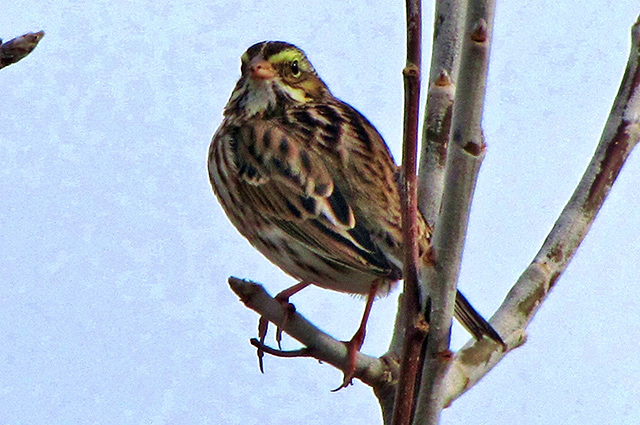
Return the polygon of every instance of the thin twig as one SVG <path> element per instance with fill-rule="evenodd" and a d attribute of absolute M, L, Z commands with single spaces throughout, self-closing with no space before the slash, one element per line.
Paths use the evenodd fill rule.
<path fill-rule="evenodd" d="M 422 345 L 426 333 L 421 330 L 425 327 L 419 325 L 419 318 L 421 314 L 420 291 L 418 280 L 418 265 L 417 182 L 416 178 L 418 129 L 420 95 L 421 39 L 422 35 L 421 28 L 422 20 L 420 0 L 406 0 L 407 50 L 406 65 L 403 71 L 405 95 L 404 114 L 402 175 L 403 179 L 402 202 L 402 220 L 404 251 L 403 271 L 404 291 L 405 334 L 403 347 L 400 376 L 396 391 L 392 424 L 397 425 L 409 425 L 412 419 L 416 378 L 418 372 Z"/>
<path fill-rule="evenodd" d="M 447 154 L 447 162 L 442 206 L 442 210 L 437 219 L 432 242 L 436 260 L 434 280 L 429 291 L 431 298 L 430 330 L 416 414 L 415 424 L 438 424 L 445 394 L 444 378 L 452 358 L 449 348 L 451 321 L 455 303 L 457 283 L 471 204 L 480 165 L 484 156 L 485 147 L 481 125 L 493 16 L 494 2 L 490 0 L 470 2 L 466 15 L 467 19 L 455 101 L 453 106 L 452 133 Z"/>
<path fill-rule="evenodd" d="M 517 281 L 490 322 L 505 339 L 510 348 L 523 344 L 526 339 L 525 328 L 532 319 L 566 268 L 589 229 L 627 158 L 640 139 L 640 16 L 632 28 L 632 45 L 626 70 L 596 151 L 577 187 L 536 256 Z M 447 390 L 446 405 L 450 403 L 474 385 L 500 361 L 506 353 L 489 349 L 487 341 L 469 341 L 456 355 L 445 381 Z"/>

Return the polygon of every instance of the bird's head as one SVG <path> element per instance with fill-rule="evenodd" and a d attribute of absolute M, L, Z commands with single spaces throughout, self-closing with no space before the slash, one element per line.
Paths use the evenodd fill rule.
<path fill-rule="evenodd" d="M 331 93 L 324 82 L 320 78 L 302 50 L 289 43 L 277 41 L 268 41 L 254 44 L 241 56 L 241 76 L 225 110 L 225 114 L 241 112 L 243 116 L 248 117 L 258 114 L 277 114 L 287 109 L 302 105 L 308 102 L 319 101 L 331 97 Z"/>

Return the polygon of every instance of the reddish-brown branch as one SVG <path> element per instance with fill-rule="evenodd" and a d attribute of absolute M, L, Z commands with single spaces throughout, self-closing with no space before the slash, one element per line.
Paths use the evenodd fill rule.
<path fill-rule="evenodd" d="M 403 269 L 405 302 L 405 321 L 406 326 L 401 365 L 401 371 L 394 406 L 393 425 L 409 425 L 412 419 L 416 378 L 419 369 L 421 349 L 425 334 L 419 325 L 420 307 L 420 292 L 418 274 L 417 205 L 417 182 L 416 178 L 418 129 L 420 90 L 421 44 L 421 25 L 422 21 L 420 0 L 406 0 L 407 50 L 406 66 L 403 71 L 405 94 L 404 113 L 403 164 L 402 216 L 404 251 Z"/>

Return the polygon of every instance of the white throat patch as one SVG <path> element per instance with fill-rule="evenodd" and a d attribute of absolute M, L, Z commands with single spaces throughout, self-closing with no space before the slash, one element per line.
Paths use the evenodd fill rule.
<path fill-rule="evenodd" d="M 244 100 L 244 106 L 247 116 L 252 116 L 258 113 L 265 111 L 276 104 L 276 94 L 275 94 L 272 81 L 267 82 L 263 80 L 258 81 L 249 79 L 247 83 L 248 84 L 246 96 Z"/>

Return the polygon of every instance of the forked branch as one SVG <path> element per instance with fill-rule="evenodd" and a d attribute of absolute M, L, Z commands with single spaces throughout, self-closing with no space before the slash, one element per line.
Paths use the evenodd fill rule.
<path fill-rule="evenodd" d="M 588 231 L 628 156 L 640 139 L 640 16 L 632 28 L 632 41 L 628 64 L 597 149 L 580 182 L 533 261 L 524 271 L 492 318 L 491 323 L 503 337 L 510 348 L 520 345 L 526 340 L 525 329 L 569 263 Z M 450 403 L 474 385 L 504 357 L 505 353 L 489 349 L 487 341 L 469 341 L 456 355 L 445 380 L 446 390 L 446 404 Z"/>
<path fill-rule="evenodd" d="M 437 223 L 433 241 L 440 269 L 436 270 L 436 292 L 431 292 L 439 309 L 432 314 L 432 325 L 438 329 L 429 348 L 429 358 L 435 361 L 426 363 L 415 423 L 437 423 L 441 406 L 449 404 L 474 385 L 506 355 L 488 340 L 469 341 L 450 361 L 442 362 L 443 347 L 448 348 L 448 335 L 459 264 L 459 256 L 467 224 L 468 210 L 484 148 L 480 124 L 493 9 L 493 2 L 472 2 L 485 9 L 468 14 L 468 44 L 462 57 L 469 61 L 461 67 L 466 70 L 458 79 L 457 97 L 454 106 L 451 145 L 446 154 L 447 162 L 441 220 Z M 627 68 L 597 149 L 575 192 L 562 212 L 539 252 L 515 284 L 490 322 L 512 350 L 526 340 L 525 329 L 566 267 L 588 231 L 628 156 L 640 138 L 640 16 L 632 31 L 632 45 Z M 294 357 L 309 356 L 343 369 L 347 362 L 347 351 L 344 344 L 321 331 L 297 313 L 290 313 L 284 331 L 306 347 L 289 353 L 273 349 L 264 350 L 274 355 Z M 382 407 L 385 423 L 389 423 L 399 372 L 398 362 L 393 353 L 377 359 L 358 352 L 355 376 L 374 388 Z M 283 323 L 285 313 L 280 303 L 268 295 L 260 285 L 230 277 L 229 285 L 245 304 L 272 323 Z M 440 79 L 430 86 L 430 99 L 439 96 L 444 106 L 438 124 L 446 128 L 446 109 L 451 107 L 451 92 L 453 88 L 448 73 L 442 71 Z M 397 320 L 401 327 L 410 328 L 406 320 Z M 406 292 L 402 298 L 402 304 L 406 304 Z"/>

